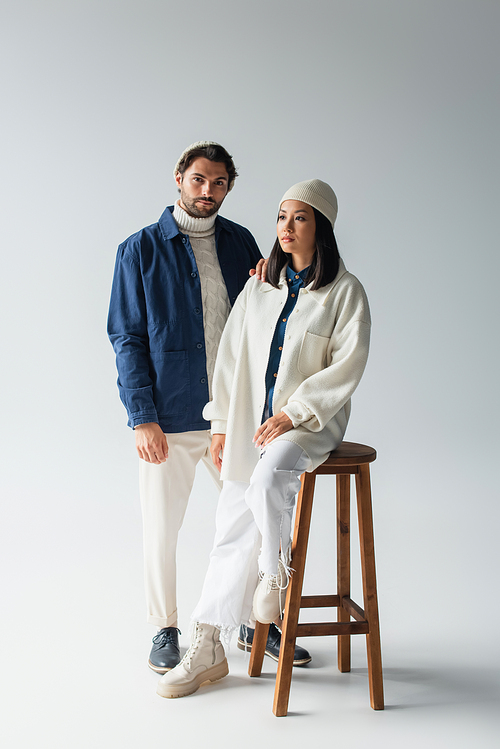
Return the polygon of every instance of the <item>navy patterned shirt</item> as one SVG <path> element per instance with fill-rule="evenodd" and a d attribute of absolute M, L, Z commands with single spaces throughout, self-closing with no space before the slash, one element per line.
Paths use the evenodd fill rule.
<path fill-rule="evenodd" d="M 263 421 L 273 415 L 272 403 L 273 399 L 275 384 L 278 372 L 283 346 L 287 322 L 297 302 L 299 291 L 305 284 L 305 280 L 309 271 L 309 266 L 296 274 L 288 265 L 286 271 L 288 286 L 288 296 L 287 301 L 277 322 L 270 350 L 270 354 L 266 376 L 266 405 L 263 416 Z"/>

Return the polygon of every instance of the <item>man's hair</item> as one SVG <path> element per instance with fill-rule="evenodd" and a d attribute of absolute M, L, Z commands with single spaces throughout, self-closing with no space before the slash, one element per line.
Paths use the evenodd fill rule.
<path fill-rule="evenodd" d="M 224 163 L 228 176 L 228 192 L 232 186 L 238 174 L 231 155 L 221 145 L 208 145 L 190 150 L 178 164 L 177 169 L 182 176 L 196 158 L 205 158 L 213 162 Z"/>
<path fill-rule="evenodd" d="M 311 290 L 316 290 L 333 281 L 338 272 L 340 255 L 331 222 L 319 211 L 313 207 L 316 224 L 315 236 L 316 250 L 305 281 L 305 285 L 312 283 Z M 270 255 L 266 276 L 266 281 L 277 289 L 282 268 L 289 262 L 289 255 L 282 250 L 278 239 L 276 239 Z"/>

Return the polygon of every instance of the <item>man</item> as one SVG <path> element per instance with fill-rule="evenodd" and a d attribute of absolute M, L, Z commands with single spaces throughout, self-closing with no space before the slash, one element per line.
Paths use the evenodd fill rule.
<path fill-rule="evenodd" d="M 144 529 L 145 579 L 148 621 L 158 628 L 148 662 L 153 671 L 163 674 L 179 663 L 176 592 L 176 544 L 194 479 L 197 462 L 202 460 L 220 490 L 219 474 L 210 457 L 210 424 L 202 418 L 202 409 L 210 399 L 212 378 L 219 341 L 232 305 L 256 264 L 260 273 L 263 261 L 253 236 L 247 229 L 218 215 L 219 209 L 238 175 L 232 158 L 222 146 L 209 140 L 191 144 L 181 155 L 173 172 L 181 199 L 165 210 L 158 222 L 129 237 L 118 249 L 108 320 L 108 332 L 116 354 L 119 393 L 128 413 L 128 425 L 135 430 L 137 452 L 140 458 L 140 492 Z M 269 654 L 276 658 L 279 651 L 279 631 L 270 633 Z M 301 663 L 311 659 L 298 647 Z M 245 647 L 248 640 L 240 632 L 239 647 Z"/>

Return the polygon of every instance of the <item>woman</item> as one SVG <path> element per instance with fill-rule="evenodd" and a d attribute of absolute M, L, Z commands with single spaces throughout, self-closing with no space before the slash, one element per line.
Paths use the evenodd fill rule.
<path fill-rule="evenodd" d="M 269 259 L 266 285 L 250 278 L 235 304 L 221 339 L 213 382 L 213 399 L 203 410 L 212 427 L 212 457 L 224 483 L 216 513 L 216 535 L 201 598 L 192 616 L 194 623 L 192 644 L 180 664 L 161 678 L 157 692 L 164 697 L 184 696 L 197 690 L 202 682 L 219 680 L 229 672 L 224 647 L 236 627 L 256 621 L 271 622 L 282 612 L 282 592 L 287 586 L 292 511 L 303 471 L 317 468 L 342 441 L 350 412 L 350 398 L 360 380 L 367 360 L 370 330 L 370 315 L 366 295 L 359 281 L 347 272 L 339 256 L 333 230 L 337 212 L 337 199 L 330 186 L 317 179 L 295 184 L 284 195 L 279 208 L 276 241 Z"/>

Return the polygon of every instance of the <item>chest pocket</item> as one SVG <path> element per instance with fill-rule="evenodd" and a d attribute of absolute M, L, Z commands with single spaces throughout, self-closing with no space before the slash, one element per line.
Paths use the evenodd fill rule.
<path fill-rule="evenodd" d="M 301 374 L 309 376 L 326 368 L 326 359 L 327 349 L 330 339 L 329 337 L 320 336 L 309 332 L 305 332 L 298 359 L 298 369 Z"/>

